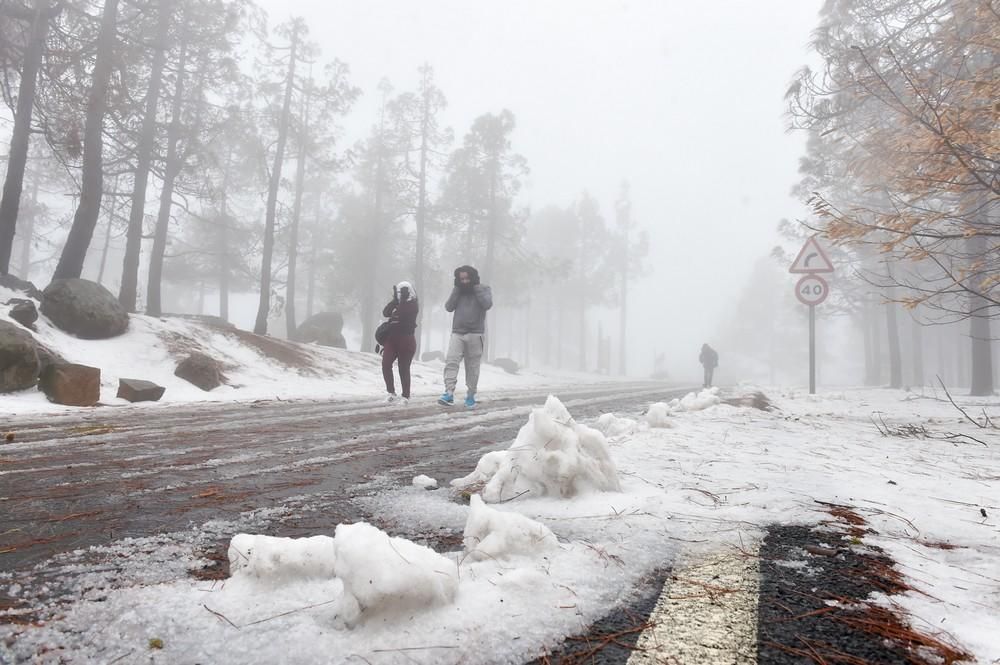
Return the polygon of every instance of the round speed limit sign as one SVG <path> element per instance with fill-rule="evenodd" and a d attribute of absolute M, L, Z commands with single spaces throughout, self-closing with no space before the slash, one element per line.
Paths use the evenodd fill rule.
<path fill-rule="evenodd" d="M 811 274 L 803 277 L 799 280 L 796 286 L 796 296 L 804 305 L 814 306 L 823 302 L 827 297 L 829 293 L 829 285 L 824 279 L 817 275 Z"/>

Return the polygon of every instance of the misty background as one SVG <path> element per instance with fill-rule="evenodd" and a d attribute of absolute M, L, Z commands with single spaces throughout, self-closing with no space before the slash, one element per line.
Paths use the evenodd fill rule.
<path fill-rule="evenodd" d="M 449 323 L 442 307 L 456 266 L 471 262 L 494 289 L 489 355 L 513 358 L 523 365 L 689 380 L 701 377 L 697 350 L 707 341 L 721 354 L 716 381 L 805 382 L 807 309 L 796 302 L 788 266 L 806 237 L 824 232 L 837 268 L 830 301 L 819 307 L 820 382 L 927 385 L 936 371 L 957 384 L 970 382 L 968 321 L 971 309 L 952 306 L 950 319 L 924 302 L 904 304 L 895 262 L 914 260 L 876 236 L 851 235 L 813 198 L 814 190 L 870 192 L 862 173 L 819 174 L 844 145 L 822 117 L 842 99 L 820 84 L 843 73 L 841 55 L 873 36 L 871 26 L 907 19 L 866 0 L 686 3 L 658 2 L 398 1 L 244 0 L 4 0 L 0 15 L 5 106 L 0 113 L 2 140 L 19 134 L 13 118 L 33 43 L 40 63 L 19 217 L 5 194 L 6 228 L 17 228 L 8 250 L 10 272 L 44 285 L 53 277 L 82 276 L 105 284 L 131 312 L 218 314 L 244 328 L 293 339 L 305 318 L 324 311 L 343 315 L 348 348 L 370 350 L 378 313 L 398 280 L 415 281 L 422 301 L 421 352 L 442 350 Z M 982 21 L 976 0 L 954 10 L 936 2 L 935 26 Z M 103 137 L 103 159 L 86 172 L 98 126 Z M 94 100 L 103 56 L 107 91 Z M 881 247 L 874 255 L 855 250 L 848 240 Z M 87 197 L 100 170 L 103 198 Z M 14 142 L 0 166 L 8 182 Z M 876 271 L 898 281 L 879 284 Z"/>

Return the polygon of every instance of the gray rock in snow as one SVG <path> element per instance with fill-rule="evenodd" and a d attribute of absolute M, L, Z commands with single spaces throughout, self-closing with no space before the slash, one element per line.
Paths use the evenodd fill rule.
<path fill-rule="evenodd" d="M 86 280 L 73 278 L 55 280 L 44 290 L 40 310 L 60 329 L 81 338 L 88 339 L 106 339 L 120 335 L 127 330 L 129 321 L 127 313 L 115 297 L 102 285 Z"/>
<path fill-rule="evenodd" d="M 18 325 L 12 324 L 5 321 L 0 321 L 0 393 L 4 393 L 27 389 L 36 385 L 41 367 L 33 336 Z"/>

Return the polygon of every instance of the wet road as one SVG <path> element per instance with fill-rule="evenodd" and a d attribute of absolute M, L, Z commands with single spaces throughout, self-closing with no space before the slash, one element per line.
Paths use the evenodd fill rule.
<path fill-rule="evenodd" d="M 0 444 L 0 569 L 15 570 L 32 566 L 57 553 L 109 543 L 122 538 L 156 535 L 282 503 L 288 497 L 314 494 L 326 497 L 329 524 L 300 525 L 302 529 L 330 528 L 338 522 L 359 519 L 350 501 L 353 489 L 376 475 L 398 477 L 404 483 L 420 472 L 446 481 L 467 474 L 485 451 L 504 446 L 514 438 L 532 406 L 543 403 L 548 390 L 493 394 L 474 411 L 442 407 L 432 402 L 396 407 L 369 401 L 271 401 L 183 406 L 126 407 L 66 415 L 5 419 L 3 430 L 14 433 L 14 442 Z M 652 383 L 615 383 L 560 389 L 558 394 L 576 418 L 594 417 L 605 411 L 639 414 L 649 403 L 682 395 L 686 391 Z M 290 522 L 280 535 L 297 535 L 298 526 Z"/>

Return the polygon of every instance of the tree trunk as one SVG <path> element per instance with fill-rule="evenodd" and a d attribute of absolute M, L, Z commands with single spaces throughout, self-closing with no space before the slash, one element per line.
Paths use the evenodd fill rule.
<path fill-rule="evenodd" d="M 902 388 L 902 374 L 900 341 L 896 307 L 895 303 L 890 301 L 885 304 L 887 331 L 887 338 L 889 351 L 890 369 L 890 388 Z M 890 290 L 890 299 L 892 293 Z"/>
<path fill-rule="evenodd" d="M 281 181 L 281 173 L 290 120 L 292 95 L 295 78 L 295 69 L 300 28 L 296 23 L 292 30 L 288 70 L 281 114 L 279 121 L 277 144 L 268 190 L 263 248 L 259 305 L 255 323 L 254 332 L 262 335 L 267 333 L 267 323 L 270 305 L 271 274 L 276 218 L 277 199 Z"/>
<path fill-rule="evenodd" d="M 180 140 L 182 128 L 181 118 L 185 91 L 187 48 L 186 41 L 182 46 L 178 62 L 177 79 L 175 85 L 174 98 L 171 111 L 172 115 L 167 137 L 167 150 L 164 166 L 164 179 L 160 194 L 159 206 L 150 256 L 150 263 L 147 284 L 147 294 L 146 313 L 152 316 L 160 316 L 162 312 L 162 301 L 161 297 L 163 264 L 167 241 L 175 180 L 182 167 L 182 160 L 178 153 L 178 144 Z"/>
<path fill-rule="evenodd" d="M 123 262 L 123 270 L 118 300 L 127 312 L 135 312 L 136 308 L 143 225 L 148 179 L 156 137 L 157 111 L 166 57 L 171 15 L 171 0 L 159 0 L 158 19 L 150 77 L 137 152 L 137 158 L 129 221 L 126 236 L 126 247 Z"/>
<path fill-rule="evenodd" d="M 12 135 L 0 209 L 0 274 L 8 273 L 16 228 L 30 141 L 31 121 L 38 73 L 45 49 L 45 45 L 50 19 L 49 0 L 36 0 L 35 8 L 32 13 L 30 35 L 24 54 Z M 27 278 L 27 271 L 22 277 Z"/>
<path fill-rule="evenodd" d="M 867 386 L 877 385 L 877 381 L 873 380 L 875 363 L 871 319 L 871 311 L 867 299 L 863 304 L 861 314 L 860 326 L 863 340 L 864 360 L 864 377 L 863 384 Z"/>
<path fill-rule="evenodd" d="M 225 321 L 229 322 L 230 272 L 231 274 L 229 239 L 229 229 L 230 219 L 228 213 L 228 196 L 230 171 L 233 167 L 232 160 L 233 149 L 230 145 L 225 162 L 220 200 L 218 246 L 217 254 L 219 258 L 219 316 Z"/>
<path fill-rule="evenodd" d="M 35 178 L 32 184 L 31 198 L 32 204 L 32 214 L 28 216 L 23 222 L 21 228 L 21 234 L 23 239 L 19 262 L 21 277 L 26 280 L 30 280 L 31 252 L 32 242 L 34 234 L 35 219 L 38 209 L 38 195 L 39 189 L 38 178 Z"/>
<path fill-rule="evenodd" d="M 316 264 L 319 245 L 319 231 L 321 224 L 321 216 L 322 212 L 321 199 L 321 194 L 317 190 L 315 204 L 315 216 L 310 246 L 309 271 L 309 276 L 307 288 L 306 315 L 306 319 L 311 318 L 314 312 L 315 289 L 316 275 Z"/>
<path fill-rule="evenodd" d="M 299 152 L 297 160 L 295 193 L 289 233 L 289 237 L 285 311 L 286 315 L 286 338 L 293 341 L 296 339 L 297 324 L 295 310 L 296 286 L 296 273 L 298 253 L 298 234 L 300 222 L 306 170 L 306 154 L 308 142 L 309 110 L 309 93 L 307 88 L 304 94 L 301 122 Z"/>
<path fill-rule="evenodd" d="M 992 348 L 990 315 L 992 310 L 989 301 L 977 294 L 988 288 L 988 275 L 983 275 L 975 278 L 976 283 L 972 286 L 977 293 L 969 297 L 970 334 L 971 342 L 971 373 L 970 396 L 991 396 L 994 390 Z M 989 250 L 985 236 L 973 235 L 966 240 L 967 250 L 973 261 L 986 257 Z"/>
<path fill-rule="evenodd" d="M 414 280 L 414 286 L 419 299 L 423 294 L 424 282 L 424 257 L 426 226 L 427 189 L 428 139 L 430 119 L 430 96 L 425 87 L 421 118 L 421 143 L 420 148 L 418 186 L 418 203 L 415 217 L 416 227 L 416 242 Z M 417 334 L 417 358 L 419 358 L 421 336 Z M 422 321 L 422 313 L 418 313 L 418 327 Z"/>
<path fill-rule="evenodd" d="M 880 322 L 880 312 L 876 303 L 873 302 L 873 298 L 869 297 L 868 303 L 871 329 L 872 349 L 872 372 L 870 378 L 871 382 L 867 385 L 875 386 L 882 385 L 883 378 L 882 369 L 883 361 L 882 342 L 882 332 Z"/>
<path fill-rule="evenodd" d="M 97 283 L 102 284 L 108 256 L 114 218 L 114 214 L 111 210 L 108 215 L 106 226 L 106 231 L 104 239 L 98 271 L 96 279 Z"/>
<path fill-rule="evenodd" d="M 912 317 L 911 340 L 912 366 L 912 384 L 914 387 L 919 386 L 923 387 L 925 383 L 924 368 L 924 352 L 923 327 L 917 319 Z"/>
<path fill-rule="evenodd" d="M 65 244 L 53 276 L 54 279 L 80 277 L 100 211 L 103 189 L 103 122 L 107 105 L 106 100 L 117 40 L 116 23 L 119 0 L 105 0 L 98 42 L 96 60 L 92 76 L 92 84 L 88 99 L 85 128 L 80 200 Z"/>

